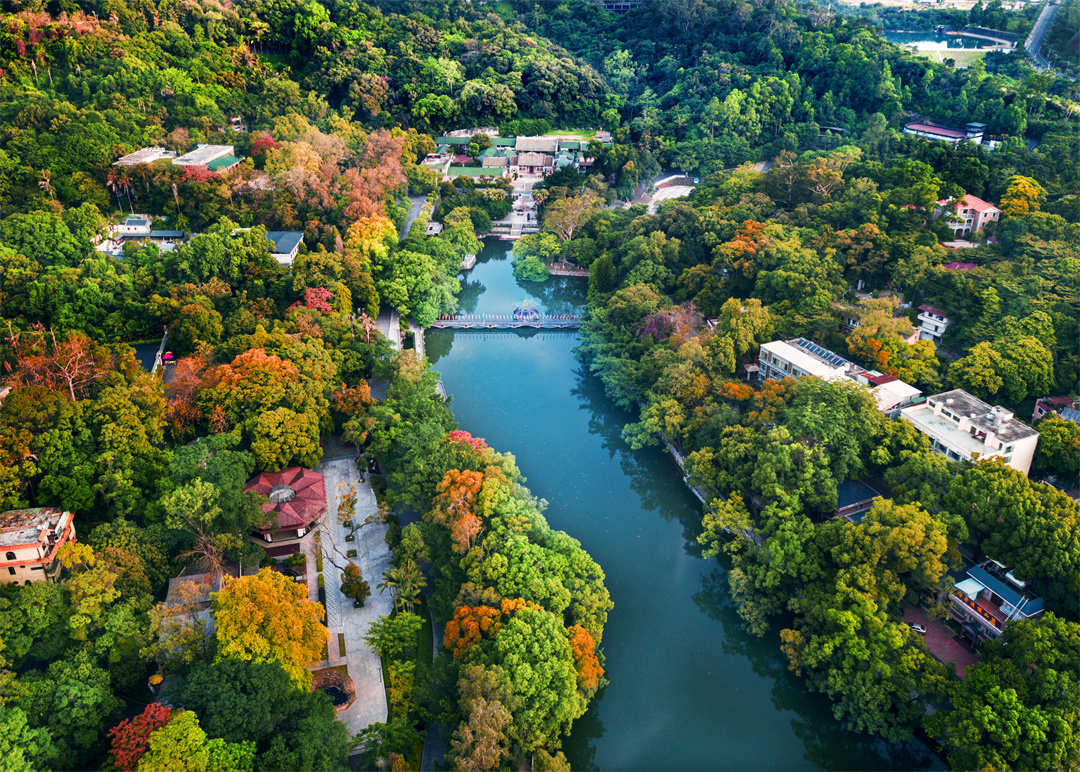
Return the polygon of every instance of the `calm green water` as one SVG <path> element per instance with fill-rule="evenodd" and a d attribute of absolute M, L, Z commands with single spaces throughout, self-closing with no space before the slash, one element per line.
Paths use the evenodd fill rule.
<path fill-rule="evenodd" d="M 551 525 L 574 535 L 604 568 L 614 604 L 602 643 L 610 683 L 578 723 L 564 748 L 575 770 L 800 770 L 943 769 L 922 744 L 894 746 L 846 732 L 832 719 L 828 701 L 806 692 L 800 680 L 789 673 L 775 633 L 760 640 L 742 633 L 727 594 L 723 565 L 701 557 L 695 540 L 700 528 L 700 504 L 685 487 L 672 460 L 659 450 L 631 451 L 619 437 L 630 416 L 606 399 L 598 379 L 584 373 L 573 353 L 577 333 L 496 333 L 432 331 L 426 335 L 427 355 L 441 374 L 461 426 L 499 450 L 513 452 L 532 492 L 551 503 L 546 513 Z M 516 282 L 510 269 L 507 244 L 490 241 L 464 283 L 462 313 L 508 313 L 527 296 L 550 313 L 570 313 L 584 305 L 584 279 L 552 279 L 542 285 Z"/>

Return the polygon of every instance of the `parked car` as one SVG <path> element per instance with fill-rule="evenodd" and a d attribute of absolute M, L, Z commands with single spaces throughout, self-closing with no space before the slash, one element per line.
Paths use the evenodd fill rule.
<path fill-rule="evenodd" d="M 909 623 L 908 627 L 915 632 L 921 635 L 926 635 L 927 631 L 925 627 L 919 624 Z"/>

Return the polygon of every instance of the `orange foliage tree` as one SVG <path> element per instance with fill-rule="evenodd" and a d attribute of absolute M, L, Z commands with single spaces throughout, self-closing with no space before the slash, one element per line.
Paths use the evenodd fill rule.
<path fill-rule="evenodd" d="M 484 605 L 476 606 L 460 606 L 456 608 L 454 616 L 446 625 L 444 636 L 444 645 L 452 651 L 454 658 L 459 658 L 470 648 L 484 639 L 493 639 L 508 620 L 517 612 L 523 609 L 541 610 L 538 604 L 518 598 L 519 599 L 502 599 L 499 608 Z"/>
<path fill-rule="evenodd" d="M 115 357 L 106 347 L 98 346 L 81 332 L 69 332 L 66 337 L 58 337 L 55 330 L 47 330 L 42 324 L 35 324 L 26 332 L 15 331 L 9 320 L 8 325 L 8 341 L 15 355 L 16 363 L 14 371 L 9 363 L 5 362 L 12 384 L 19 386 L 40 385 L 51 391 L 67 391 L 72 401 L 90 397 L 90 387 L 116 365 Z"/>
<path fill-rule="evenodd" d="M 204 358 L 194 356 L 180 359 L 176 363 L 172 380 L 166 388 L 167 401 L 166 417 L 176 437 L 181 438 L 187 435 L 192 428 L 203 420 L 204 416 L 201 410 L 196 406 L 195 401 L 198 391 L 203 387 L 203 373 L 207 364 Z"/>
<path fill-rule="evenodd" d="M 455 658 L 461 657 L 466 651 L 485 637 L 493 639 L 503 625 L 501 610 L 486 606 L 473 607 L 461 606 L 455 609 L 454 617 L 446 624 L 444 635 L 444 644 L 453 654 Z"/>
<path fill-rule="evenodd" d="M 592 693 L 599 687 L 599 679 L 605 674 L 595 651 L 596 645 L 592 636 L 582 627 L 577 624 L 568 628 L 571 650 L 574 658 L 579 688 L 586 693 Z"/>
<path fill-rule="evenodd" d="M 430 521 L 450 527 L 455 552 L 463 553 L 469 551 L 474 539 L 482 532 L 482 523 L 475 510 L 478 496 L 483 486 L 484 475 L 477 471 L 452 469 L 448 471 L 437 487 L 437 492 L 429 515 Z"/>

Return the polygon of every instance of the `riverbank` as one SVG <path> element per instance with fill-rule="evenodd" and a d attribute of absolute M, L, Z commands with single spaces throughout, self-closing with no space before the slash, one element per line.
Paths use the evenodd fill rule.
<path fill-rule="evenodd" d="M 725 563 L 700 557 L 701 503 L 690 491 L 672 457 L 659 447 L 632 451 L 620 437 L 625 424 L 638 419 L 609 401 L 600 380 L 583 369 L 575 353 L 579 340 L 574 332 L 469 332 L 434 330 L 427 332 L 427 354 L 452 395 L 455 418 L 468 431 L 513 454 L 533 494 L 547 501 L 545 515 L 551 524 L 578 540 L 603 568 L 614 603 L 602 641 L 609 684 L 575 725 L 563 747 L 573 769 L 672 770 L 776 768 L 785 770 L 940 769 L 944 767 L 920 744 L 895 745 L 848 732 L 833 718 L 828 700 L 807 690 L 802 680 L 790 672 L 775 629 L 761 639 L 746 634 L 729 595 Z M 462 293 L 463 313 L 499 313 L 527 297 L 546 313 L 579 313 L 587 301 L 584 279 L 550 279 L 542 284 L 515 281 L 508 257 L 509 245 L 488 242 Z"/>

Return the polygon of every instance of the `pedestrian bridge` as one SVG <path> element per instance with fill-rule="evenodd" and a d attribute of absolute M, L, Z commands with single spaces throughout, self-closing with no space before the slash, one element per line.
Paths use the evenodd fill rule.
<path fill-rule="evenodd" d="M 536 329 L 578 329 L 582 317 L 578 315 L 521 315 L 517 314 L 497 315 L 481 314 L 477 315 L 452 315 L 439 317 L 430 326 L 434 329 L 453 329 L 478 330 L 513 329 L 531 328 Z"/>

